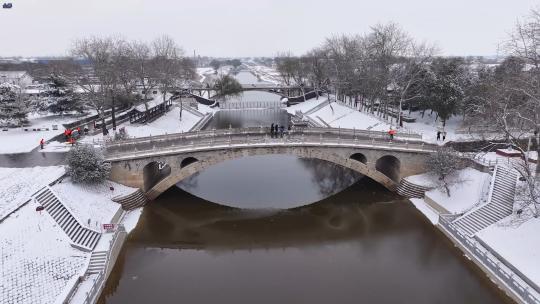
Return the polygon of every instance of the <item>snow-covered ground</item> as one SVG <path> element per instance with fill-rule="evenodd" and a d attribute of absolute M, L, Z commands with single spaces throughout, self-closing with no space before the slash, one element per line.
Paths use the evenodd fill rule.
<path fill-rule="evenodd" d="M 148 124 L 131 124 L 128 122 L 119 125 L 118 128 L 124 127 L 129 137 L 144 137 L 174 133 L 187 132 L 202 118 L 184 110 L 182 113 L 182 120 L 179 119 L 180 109 L 174 106 L 171 110 L 161 117 L 154 121 Z M 98 135 L 84 137 L 80 142 L 87 143 L 99 142 L 104 139 L 102 134 L 96 134 Z"/>
<path fill-rule="evenodd" d="M 63 181 L 52 186 L 52 190 L 60 199 L 64 205 L 68 207 L 75 217 L 77 217 L 82 224 L 94 230 L 100 230 L 102 224 L 110 223 L 113 216 L 121 207 L 121 205 L 111 200 L 114 197 L 128 194 L 136 191 L 136 189 L 128 187 L 109 181 L 101 184 L 91 185 L 73 183 L 70 178 L 63 179 Z M 109 190 L 111 186 L 115 190 Z"/>
<path fill-rule="evenodd" d="M 64 289 L 69 288 L 76 278 L 85 271 L 90 255 L 70 246 L 68 238 L 58 225 L 45 211 L 38 212 L 34 210 L 40 205 L 31 201 L 0 223 L 0 234 L 2 238 L 0 245 L 1 260 L 0 273 L 0 303 L 55 303 L 59 295 L 65 294 Z"/>
<path fill-rule="evenodd" d="M 415 198 L 411 198 L 410 200 L 413 204 L 421 213 L 425 215 L 428 220 L 434 225 L 438 223 L 439 219 L 439 214 L 432 208 L 422 199 Z"/>
<path fill-rule="evenodd" d="M 309 115 L 312 118 L 317 121 L 323 120 L 327 124 L 336 128 L 340 127 L 353 129 L 352 128 L 377 131 L 387 131 L 390 129 L 391 125 L 377 118 L 346 106 L 340 103 L 331 102 L 332 103 Z"/>
<path fill-rule="evenodd" d="M 58 135 L 62 133 L 64 129 L 59 127 L 61 130 L 37 131 L 33 131 L 30 129 L 29 131 L 25 131 L 21 128 L 8 129 L 10 131 L 1 131 L 0 136 L 0 142 L 2 143 L 0 146 L 0 154 L 24 153 L 29 152 L 38 147 L 41 139 L 47 141 Z"/>
<path fill-rule="evenodd" d="M 152 97 L 152 99 L 140 104 L 135 107 L 135 109 L 141 112 L 142 112 L 146 110 L 147 105 L 149 109 L 154 107 L 164 102 L 163 98 L 163 94 L 159 93 L 161 94 L 155 94 L 147 97 Z M 173 94 L 167 93 L 165 99 L 169 99 L 172 95 Z"/>
<path fill-rule="evenodd" d="M 424 173 L 426 174 L 422 174 L 405 177 L 406 180 L 416 185 L 433 188 L 432 187 L 437 187 L 436 180 L 437 182 L 437 177 L 430 173 Z"/>
<path fill-rule="evenodd" d="M 445 141 L 436 141 L 438 130 L 442 131 L 443 129 L 442 122 L 439 120 L 435 121 L 435 117 L 436 113 L 431 114 L 427 110 L 423 118 L 420 111 L 412 112 L 413 113 L 403 112 L 409 116 L 417 120 L 413 123 L 404 122 L 404 127 L 419 134 L 422 134 L 423 141 L 442 145 L 446 142 L 460 140 L 471 140 L 472 138 L 467 134 L 457 134 L 456 131 L 462 124 L 462 117 L 458 116 L 453 116 L 448 119 L 444 128 L 447 134 Z"/>
<path fill-rule="evenodd" d="M 301 111 L 299 112 L 305 113 L 318 106 L 323 103 L 327 102 L 328 98 L 326 96 L 322 96 L 317 99 L 315 98 L 290 106 L 285 109 L 291 114 L 296 114 L 296 111 Z"/>
<path fill-rule="evenodd" d="M 266 82 L 274 83 L 275 84 L 280 84 L 281 82 L 281 77 L 279 73 L 274 69 L 270 67 L 259 65 L 249 65 L 249 69 L 257 76 L 262 80 Z"/>
<path fill-rule="evenodd" d="M 22 128 L 9 128 L 9 131 L 0 131 L 0 154 L 24 153 L 29 152 L 38 147 L 41 139 L 48 141 L 54 137 L 64 132 L 63 124 L 70 123 L 93 114 L 90 112 L 86 115 L 59 115 L 31 113 L 29 115 L 29 126 Z M 52 130 L 53 125 L 57 125 L 58 130 Z M 44 131 L 33 131 L 33 129 L 40 129 Z M 48 132 L 44 130 L 48 128 Z M 28 129 L 28 131 L 24 131 L 24 129 Z"/>
<path fill-rule="evenodd" d="M 445 209 L 452 214 L 460 214 L 467 211 L 480 203 L 482 198 L 486 195 L 489 188 L 489 182 L 492 176 L 472 168 L 466 168 L 461 170 L 452 178 L 457 182 L 449 187 L 451 196 L 449 197 L 444 190 L 439 187 L 426 192 L 426 199 L 430 199 Z"/>
<path fill-rule="evenodd" d="M 48 184 L 61 177 L 65 171 L 63 167 L 59 166 L 52 166 L 50 167 L 16 168 L 0 168 L 0 220 L 4 218 L 5 216 L 19 207 L 25 202 L 30 199 L 31 195 Z"/>
<path fill-rule="evenodd" d="M 204 83 L 209 74 L 210 75 L 214 74 L 214 69 L 211 67 L 205 67 L 201 68 L 198 68 L 196 69 L 197 73 L 199 76 L 199 82 Z"/>
<path fill-rule="evenodd" d="M 124 225 L 126 232 L 130 233 L 136 226 L 142 214 L 143 208 L 141 207 L 129 211 L 124 217 L 122 222 Z"/>
<path fill-rule="evenodd" d="M 540 286 L 540 218 L 529 218 L 526 222 L 514 216 L 510 216 L 500 222 L 481 231 L 476 236 L 498 253 L 502 257 L 539 286 Z"/>

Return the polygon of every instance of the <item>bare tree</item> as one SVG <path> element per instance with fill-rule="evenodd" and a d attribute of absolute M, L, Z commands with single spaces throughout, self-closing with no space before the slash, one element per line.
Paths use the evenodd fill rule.
<path fill-rule="evenodd" d="M 152 44 L 154 55 L 154 59 L 155 75 L 157 79 L 158 85 L 163 95 L 163 101 L 166 101 L 166 93 L 176 86 L 178 86 L 183 77 L 181 61 L 183 53 L 182 50 L 171 37 L 165 35 L 154 40 Z"/>
<path fill-rule="evenodd" d="M 113 56 L 117 38 L 110 37 L 104 38 L 93 37 L 77 40 L 72 48 L 71 52 L 75 57 L 82 58 L 89 62 L 92 72 L 88 72 L 82 69 L 78 70 L 71 75 L 72 81 L 76 83 L 76 86 L 84 91 L 87 98 L 88 105 L 95 109 L 99 115 L 102 122 L 102 129 L 103 135 L 107 134 L 105 119 L 105 112 L 109 90 L 113 87 L 116 82 L 116 77 L 113 72 L 112 66 Z"/>
<path fill-rule="evenodd" d="M 425 96 L 425 90 L 414 89 L 419 87 L 424 78 L 426 69 L 436 52 L 436 47 L 422 43 L 420 44 L 410 39 L 407 43 L 406 47 L 399 62 L 390 70 L 390 79 L 394 93 L 398 100 L 397 123 L 398 126 L 402 126 L 402 109 L 404 104 L 411 102 Z"/>
<path fill-rule="evenodd" d="M 148 96 L 152 91 L 158 87 L 160 79 L 157 72 L 156 61 L 153 56 L 152 49 L 146 42 L 134 41 L 130 43 L 133 57 L 133 70 L 137 80 L 137 84 L 141 87 L 143 96 L 143 102 L 145 106 L 145 110 L 149 111 Z"/>
<path fill-rule="evenodd" d="M 427 162 L 427 166 L 430 172 L 431 172 L 437 176 L 439 185 L 446 193 L 450 198 L 450 186 L 462 182 L 455 175 L 456 172 L 463 167 L 463 163 L 458 153 L 451 148 L 443 147 L 439 147 L 435 153 L 430 156 Z"/>

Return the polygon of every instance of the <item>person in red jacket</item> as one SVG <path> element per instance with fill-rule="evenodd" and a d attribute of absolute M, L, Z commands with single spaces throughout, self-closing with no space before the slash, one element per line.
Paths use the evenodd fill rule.
<path fill-rule="evenodd" d="M 44 141 L 43 137 L 40 141 L 40 145 L 41 149 L 44 149 Z"/>

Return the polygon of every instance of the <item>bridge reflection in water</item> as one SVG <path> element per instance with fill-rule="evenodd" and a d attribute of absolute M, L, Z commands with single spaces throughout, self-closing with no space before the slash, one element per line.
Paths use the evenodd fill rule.
<path fill-rule="evenodd" d="M 207 202 L 176 188 L 169 190 L 156 201 L 146 207 L 141 220 L 120 258 L 102 297 L 102 302 L 112 303 L 264 303 L 402 303 L 404 298 L 409 303 L 504 303 L 505 299 L 482 275 L 469 266 L 459 252 L 409 205 L 401 201 L 378 185 L 367 182 L 359 183 L 333 196 L 312 205 L 284 211 L 235 209 Z"/>

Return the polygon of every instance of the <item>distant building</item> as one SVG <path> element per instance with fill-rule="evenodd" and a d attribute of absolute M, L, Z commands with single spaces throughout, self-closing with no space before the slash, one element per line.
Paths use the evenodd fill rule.
<path fill-rule="evenodd" d="M 34 83 L 32 76 L 25 71 L 0 71 L 0 83 L 7 83 L 18 86 L 22 88 L 23 88 Z"/>

